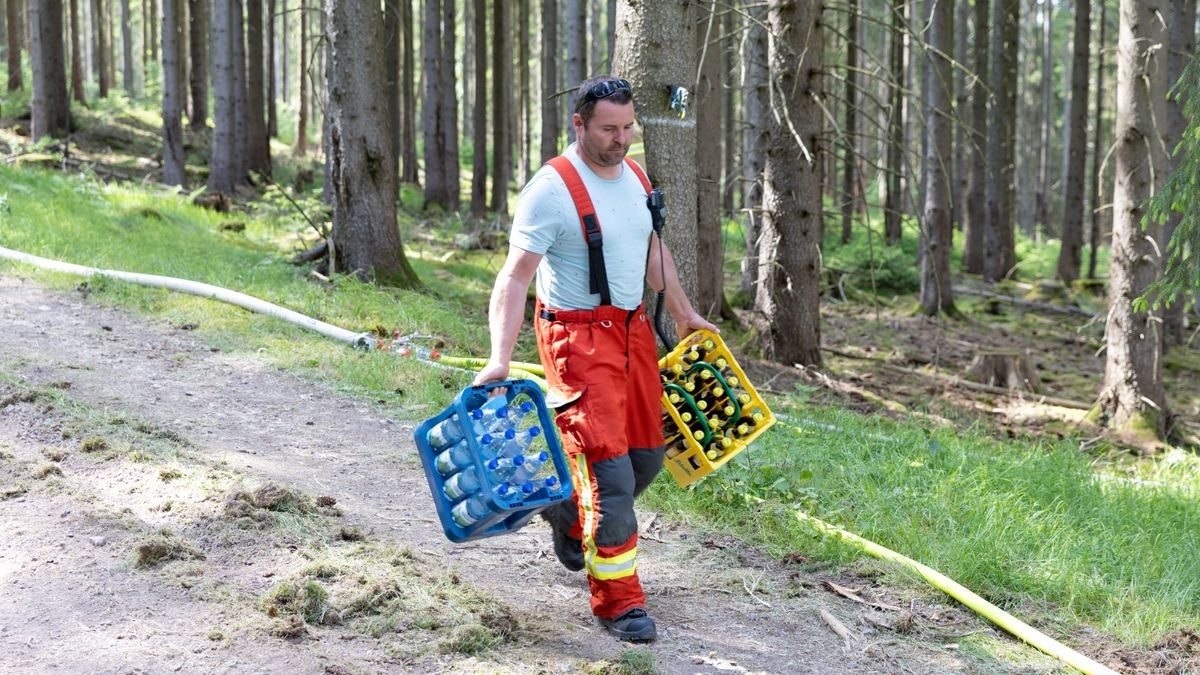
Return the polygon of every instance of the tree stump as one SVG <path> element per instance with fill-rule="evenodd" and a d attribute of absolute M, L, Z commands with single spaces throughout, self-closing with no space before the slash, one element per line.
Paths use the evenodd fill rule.
<path fill-rule="evenodd" d="M 966 379 L 991 386 L 1013 390 L 1022 390 L 1038 393 L 1040 389 L 1040 381 L 1032 365 L 1021 352 L 1010 350 L 996 350 L 977 353 L 967 371 Z"/>

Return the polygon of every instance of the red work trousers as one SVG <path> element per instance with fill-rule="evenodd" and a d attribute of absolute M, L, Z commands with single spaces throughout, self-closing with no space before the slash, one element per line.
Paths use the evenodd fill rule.
<path fill-rule="evenodd" d="M 660 399 L 663 391 L 658 369 L 656 343 L 644 309 L 627 310 L 603 305 L 592 310 L 554 310 L 537 304 L 535 327 L 539 352 L 549 386 L 580 397 L 558 411 L 556 421 L 571 468 L 574 490 L 572 501 L 560 503 L 544 514 L 552 526 L 581 541 L 594 615 L 609 620 L 646 603 L 636 569 L 638 527 L 633 506 L 635 497 L 651 483 L 663 464 L 663 434 Z"/>

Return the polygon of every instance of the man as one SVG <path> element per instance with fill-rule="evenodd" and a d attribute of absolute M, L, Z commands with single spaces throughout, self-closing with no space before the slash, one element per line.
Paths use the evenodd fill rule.
<path fill-rule="evenodd" d="M 553 529 L 555 554 L 568 570 L 587 570 L 593 613 L 615 638 L 632 641 L 650 641 L 656 638 L 656 625 L 645 611 L 645 599 L 636 570 L 637 523 L 632 503 L 661 470 L 664 449 L 656 342 L 641 301 L 645 283 L 665 291 L 665 299 L 680 337 L 700 328 L 718 330 L 696 313 L 680 285 L 672 257 L 653 230 L 647 200 L 649 185 L 638 166 L 625 158 L 633 138 L 635 119 L 631 88 L 627 81 L 603 75 L 581 83 L 572 120 L 578 141 L 536 173 L 522 191 L 514 215 L 509 255 L 497 278 L 490 301 L 491 356 L 474 381 L 477 385 L 507 379 L 513 347 L 522 324 L 528 287 L 537 272 L 535 332 L 546 377 L 557 398 L 568 402 L 559 408 L 555 419 L 568 457 L 575 489 L 573 499 L 542 512 Z M 594 209 L 595 219 L 585 218 L 587 208 Z"/>

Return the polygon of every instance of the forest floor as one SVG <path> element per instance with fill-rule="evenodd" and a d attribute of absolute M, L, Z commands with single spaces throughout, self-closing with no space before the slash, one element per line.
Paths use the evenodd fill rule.
<path fill-rule="evenodd" d="M 411 443 L 412 420 L 389 419 L 367 403 L 207 345 L 187 328 L 158 324 L 88 300 L 85 293 L 53 292 L 25 279 L 0 277 L 0 319 L 6 327 L 0 346 L 0 520 L 7 524 L 0 550 L 0 668 L 8 671 L 191 672 L 637 672 L 649 653 L 662 673 L 721 672 L 1056 672 L 1056 663 L 1005 637 L 987 623 L 936 594 L 897 590 L 877 583 L 869 564 L 821 574 L 804 571 L 739 544 L 644 512 L 641 573 L 662 637 L 648 648 L 630 648 L 611 639 L 590 619 L 584 576 L 560 568 L 540 521 L 512 535 L 461 545 L 447 543 L 429 507 L 428 490 Z M 958 646 L 971 635 L 993 636 L 1005 660 Z M 859 591 L 863 603 L 835 595 L 828 583 Z M 823 613 L 850 629 L 847 641 L 834 634 Z M 322 591 L 288 583 L 299 578 L 320 578 Z M 291 615 L 318 612 L 307 625 Z"/>

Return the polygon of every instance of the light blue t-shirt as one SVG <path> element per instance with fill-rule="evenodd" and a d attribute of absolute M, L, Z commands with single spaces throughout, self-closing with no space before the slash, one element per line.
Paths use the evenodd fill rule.
<path fill-rule="evenodd" d="M 592 309 L 600 303 L 600 295 L 590 293 L 588 252 L 577 211 L 565 183 L 555 169 L 547 165 L 541 168 L 523 188 L 516 205 L 510 243 L 523 250 L 544 255 L 536 274 L 536 294 L 546 306 L 557 309 Z M 612 305 L 626 309 L 635 309 L 642 302 L 647 252 L 652 229 L 650 212 L 646 206 L 646 192 L 637 175 L 623 163 L 620 178 L 609 181 L 596 175 L 579 155 L 576 144 L 571 144 L 564 153 L 577 169 L 590 195 L 603 234 L 603 249 Z"/>

